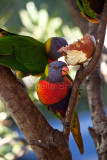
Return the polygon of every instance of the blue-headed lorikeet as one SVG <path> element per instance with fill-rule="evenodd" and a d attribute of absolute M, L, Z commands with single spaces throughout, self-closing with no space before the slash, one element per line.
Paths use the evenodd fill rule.
<path fill-rule="evenodd" d="M 105 0 L 77 0 L 78 7 L 80 8 L 81 12 L 81 13 L 83 16 L 84 17 L 88 20 L 94 23 L 99 23 L 99 18 L 103 8 Z"/>
<path fill-rule="evenodd" d="M 41 42 L 35 39 L 28 36 L 24 36 L 11 33 L 8 32 L 2 29 L 0 29 L 0 64 L 1 64 L 15 70 L 21 71 L 21 73 L 19 76 L 20 78 L 21 74 L 23 78 L 25 76 L 28 74 L 34 75 L 38 75 L 44 72 L 46 65 L 51 62 L 56 60 L 60 57 L 63 56 L 62 53 L 56 51 L 63 46 L 65 46 L 68 44 L 64 38 L 58 37 L 53 37 L 49 39 L 44 43 Z"/>
<path fill-rule="evenodd" d="M 45 72 L 41 77 L 38 84 L 37 91 L 38 96 L 40 100 L 46 108 L 52 112 L 59 120 L 63 119 L 65 115 L 69 101 L 71 91 L 73 82 L 70 76 L 67 74 L 69 70 L 66 64 L 66 63 L 60 61 L 56 61 L 51 63 L 46 66 Z M 83 153 L 84 151 L 82 136 L 81 136 L 79 120 L 77 112 L 75 111 L 72 119 L 71 126 L 71 131 L 78 147 L 80 151 L 80 153 Z"/>

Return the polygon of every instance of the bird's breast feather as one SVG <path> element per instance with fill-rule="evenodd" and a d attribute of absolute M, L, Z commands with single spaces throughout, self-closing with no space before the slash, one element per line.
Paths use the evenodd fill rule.
<path fill-rule="evenodd" d="M 69 91 L 69 87 L 71 86 L 71 83 L 69 79 L 67 78 L 65 78 L 64 82 L 60 83 L 51 83 L 45 80 L 41 80 L 38 85 L 37 93 L 41 102 L 46 105 L 54 104 L 59 102 L 66 97 Z"/>

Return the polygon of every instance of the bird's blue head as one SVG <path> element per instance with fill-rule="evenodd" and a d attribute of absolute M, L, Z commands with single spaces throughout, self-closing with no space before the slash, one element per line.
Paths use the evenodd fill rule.
<path fill-rule="evenodd" d="M 49 59 L 56 60 L 64 55 L 62 54 L 64 53 L 58 52 L 57 51 L 62 47 L 68 45 L 67 41 L 63 38 L 59 37 L 51 37 L 53 38 L 49 38 L 46 42 L 45 45 L 46 43 L 46 51 Z"/>
<path fill-rule="evenodd" d="M 49 82 L 54 83 L 62 82 L 64 77 L 66 76 L 69 71 L 69 70 L 66 63 L 61 61 L 55 61 L 53 62 L 48 64 L 45 69 L 45 74 L 46 78 Z"/>

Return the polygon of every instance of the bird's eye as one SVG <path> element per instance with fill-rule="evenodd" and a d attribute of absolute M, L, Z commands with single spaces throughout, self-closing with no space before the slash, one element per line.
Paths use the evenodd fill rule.
<path fill-rule="evenodd" d="M 57 69 L 56 65 L 55 67 L 54 65 L 54 69 Z"/>

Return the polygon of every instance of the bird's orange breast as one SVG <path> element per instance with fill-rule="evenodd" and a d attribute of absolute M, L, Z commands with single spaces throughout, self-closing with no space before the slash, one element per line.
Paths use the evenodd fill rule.
<path fill-rule="evenodd" d="M 69 91 L 69 87 L 73 84 L 72 83 L 67 77 L 65 77 L 64 82 L 60 83 L 51 83 L 45 80 L 40 80 L 38 85 L 37 92 L 39 98 L 42 103 L 46 105 L 54 104 L 60 102 L 60 100 L 64 99 L 67 95 Z"/>

